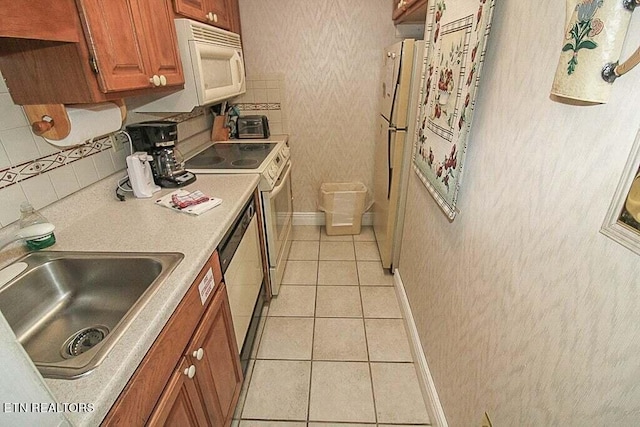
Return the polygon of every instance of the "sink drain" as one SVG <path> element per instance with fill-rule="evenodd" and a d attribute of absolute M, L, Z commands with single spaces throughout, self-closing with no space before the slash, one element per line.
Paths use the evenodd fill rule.
<path fill-rule="evenodd" d="M 65 358 L 75 357 L 89 350 L 102 341 L 109 332 L 108 328 L 101 326 L 95 326 L 86 328 L 77 332 L 68 339 L 66 341 L 62 349 L 62 353 Z"/>

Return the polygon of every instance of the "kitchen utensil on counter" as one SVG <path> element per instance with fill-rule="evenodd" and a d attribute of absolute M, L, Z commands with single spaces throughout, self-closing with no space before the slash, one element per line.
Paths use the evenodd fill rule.
<path fill-rule="evenodd" d="M 153 193 L 160 191 L 160 187 L 154 183 L 151 166 L 152 156 L 145 152 L 138 152 L 126 157 L 127 169 L 131 186 L 135 197 L 140 198 L 147 198 L 152 197 Z"/>
<path fill-rule="evenodd" d="M 142 151 L 148 153 L 153 159 L 151 167 L 155 183 L 163 187 L 172 188 L 184 186 L 193 182 L 196 180 L 196 176 L 192 173 L 185 170 L 182 161 L 178 159 L 175 145 L 178 138 L 177 124 L 169 121 L 149 121 L 127 126 L 127 131 L 131 137 L 133 148 L 137 151 Z"/>

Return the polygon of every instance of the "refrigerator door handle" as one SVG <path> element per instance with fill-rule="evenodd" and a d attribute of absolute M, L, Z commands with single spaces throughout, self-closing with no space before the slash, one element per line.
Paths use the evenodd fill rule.
<path fill-rule="evenodd" d="M 390 200 L 391 189 L 393 177 L 393 161 L 392 156 L 393 152 L 392 147 L 392 141 L 393 135 L 397 130 L 394 128 L 389 128 L 388 133 L 387 150 L 388 150 L 387 154 L 388 166 L 388 184 L 387 199 Z"/>

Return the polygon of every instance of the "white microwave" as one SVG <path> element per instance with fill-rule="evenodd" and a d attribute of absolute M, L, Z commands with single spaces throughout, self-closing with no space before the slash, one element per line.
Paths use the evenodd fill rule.
<path fill-rule="evenodd" d="M 178 44 L 185 81 L 184 89 L 162 96 L 145 97 L 139 100 L 143 105 L 135 105 L 134 112 L 189 112 L 198 106 L 204 106 L 225 100 L 246 93 L 245 70 L 240 35 L 195 21 L 183 18 L 174 20 L 176 28 Z"/>

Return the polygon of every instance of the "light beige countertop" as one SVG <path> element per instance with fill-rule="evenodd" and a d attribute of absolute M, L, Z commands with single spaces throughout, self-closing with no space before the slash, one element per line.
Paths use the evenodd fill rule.
<path fill-rule="evenodd" d="M 101 365 L 88 375 L 74 380 L 44 379 L 58 403 L 92 403 L 95 409 L 88 413 L 66 413 L 67 418 L 75 425 L 98 425 L 106 415 L 203 266 L 259 183 L 259 175 L 251 174 L 221 175 L 198 175 L 197 181 L 185 188 L 189 190 L 201 189 L 205 194 L 224 200 L 221 205 L 197 217 L 177 212 L 155 205 L 154 200 L 172 191 L 166 188 L 149 199 L 135 199 L 130 195 L 125 202 L 118 201 L 114 194 L 116 178 L 124 174 L 120 172 L 40 211 L 55 225 L 56 244 L 50 250 L 63 251 L 156 252 L 182 252 L 185 257 L 155 293 L 118 341 Z M 23 249 L 14 249 L 0 259 L 0 268 L 22 254 Z"/>

